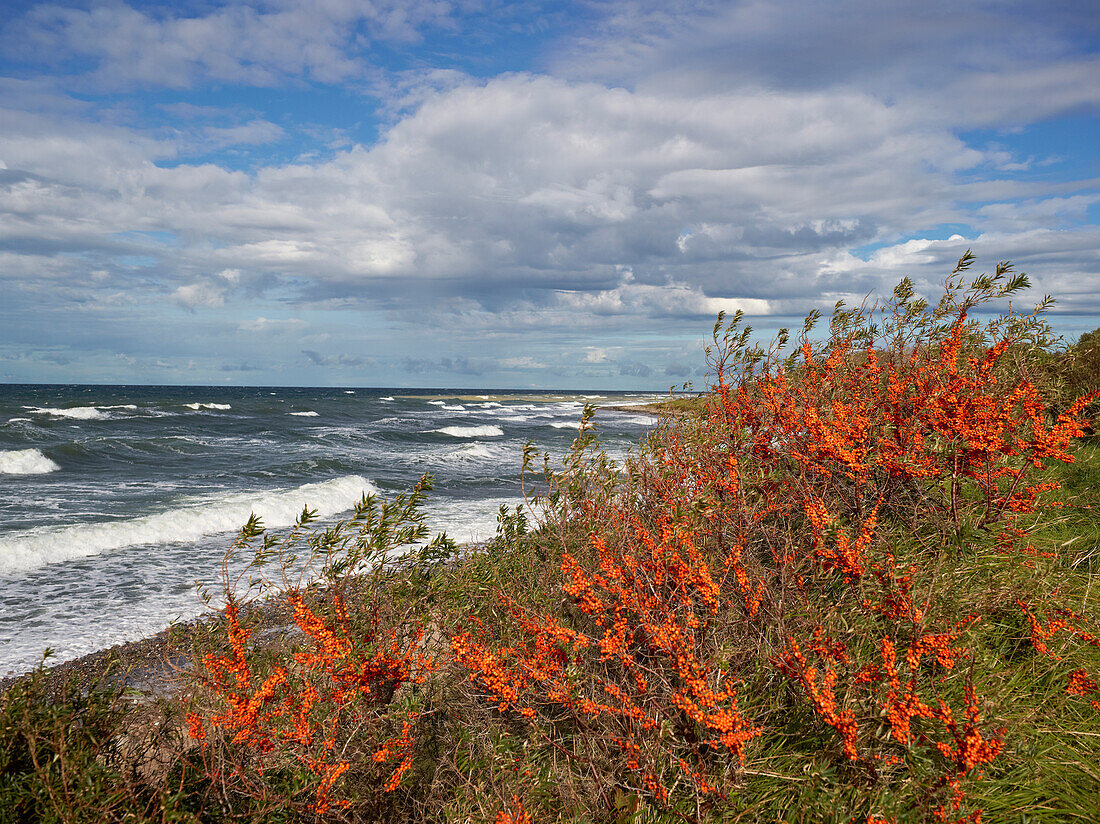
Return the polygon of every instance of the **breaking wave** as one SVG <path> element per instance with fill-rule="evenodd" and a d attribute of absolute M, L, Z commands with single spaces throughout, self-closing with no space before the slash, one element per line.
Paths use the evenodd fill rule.
<path fill-rule="evenodd" d="M 95 407 L 86 407 L 54 408 L 46 407 L 44 408 L 32 408 L 32 411 L 41 414 L 46 414 L 56 417 L 81 420 L 101 420 L 110 417 L 105 413 Z"/>
<path fill-rule="evenodd" d="M 59 465 L 47 457 L 40 450 L 30 449 L 0 452 L 0 474 L 45 474 L 59 470 Z"/>
<path fill-rule="evenodd" d="M 353 475 L 301 486 L 293 489 L 231 494 L 158 513 L 111 522 L 35 529 L 0 539 L 0 574 L 11 574 L 133 546 L 195 541 L 205 537 L 237 531 L 254 512 L 261 517 L 266 527 L 279 529 L 292 525 L 304 506 L 316 509 L 319 517 L 328 517 L 352 508 L 364 493 L 377 494 L 376 488 L 361 476 Z"/>
<path fill-rule="evenodd" d="M 450 426 L 437 429 L 432 431 L 447 435 L 454 437 L 469 438 L 478 437 L 496 437 L 503 436 L 503 431 L 500 427 L 491 425 L 477 425 L 475 426 Z"/>
<path fill-rule="evenodd" d="M 630 424 L 644 426 L 652 426 L 658 423 L 658 418 L 653 416 L 632 415 L 616 418 L 616 423 L 625 424 Z"/>

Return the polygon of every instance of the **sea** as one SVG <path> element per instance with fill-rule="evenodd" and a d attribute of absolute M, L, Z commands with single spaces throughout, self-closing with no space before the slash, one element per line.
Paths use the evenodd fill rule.
<path fill-rule="evenodd" d="M 149 635 L 204 613 L 195 583 L 217 584 L 222 560 L 240 527 L 255 512 L 270 530 L 285 530 L 305 505 L 330 522 L 346 514 L 365 493 L 388 497 L 409 490 L 425 472 L 436 484 L 426 507 L 431 528 L 465 544 L 493 537 L 499 506 L 521 504 L 522 447 L 527 441 L 560 460 L 576 436 L 584 404 L 637 406 L 657 398 L 651 393 L 583 393 L 405 389 L 26 385 L 0 385 L 0 676 L 28 671 L 40 661 L 47 647 L 56 663 Z M 603 449 L 620 462 L 646 435 L 656 419 L 638 412 L 602 410 L 596 416 Z"/>

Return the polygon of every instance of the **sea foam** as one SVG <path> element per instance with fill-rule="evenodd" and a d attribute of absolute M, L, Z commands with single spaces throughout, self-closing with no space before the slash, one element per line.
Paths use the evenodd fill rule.
<path fill-rule="evenodd" d="M 522 498 L 497 497 L 466 500 L 458 500 L 442 502 L 427 507 L 431 532 L 446 531 L 450 537 L 460 543 L 471 543 L 488 540 L 495 535 L 497 527 L 497 514 L 500 506 L 505 503 L 511 507 L 524 503 Z"/>
<path fill-rule="evenodd" d="M 60 469 L 59 465 L 47 457 L 40 450 L 30 449 L 0 452 L 0 474 L 46 474 Z"/>
<path fill-rule="evenodd" d="M 503 431 L 500 427 L 491 425 L 480 425 L 478 426 L 450 426 L 437 429 L 432 431 L 447 435 L 454 437 L 468 438 L 477 437 L 496 437 L 503 436 Z"/>
<path fill-rule="evenodd" d="M 317 417 L 320 415 L 315 411 L 300 411 L 296 412 L 290 412 L 289 414 L 293 416 L 308 417 Z"/>
<path fill-rule="evenodd" d="M 346 476 L 323 482 L 308 484 L 292 489 L 230 494 L 153 514 L 111 522 L 29 530 L 0 540 L 0 574 L 12 574 L 132 546 L 196 541 L 202 538 L 239 530 L 253 512 L 261 517 L 266 527 L 279 529 L 292 525 L 304 506 L 316 509 L 319 517 L 327 517 L 352 508 L 364 493 L 377 494 L 376 488 L 361 476 Z"/>

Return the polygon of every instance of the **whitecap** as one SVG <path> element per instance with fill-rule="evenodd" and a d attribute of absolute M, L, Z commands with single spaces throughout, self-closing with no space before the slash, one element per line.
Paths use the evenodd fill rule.
<path fill-rule="evenodd" d="M 439 400 L 427 401 L 428 405 L 433 405 L 442 407 L 446 406 L 446 402 Z"/>
<path fill-rule="evenodd" d="M 13 417 L 8 420 L 8 423 L 25 422 L 30 422 L 31 419 L 23 417 Z"/>
<path fill-rule="evenodd" d="M 345 476 L 327 481 L 308 484 L 292 489 L 227 494 L 192 502 L 180 507 L 153 514 L 104 523 L 31 529 L 0 540 L 0 574 L 12 574 L 132 546 L 196 541 L 204 537 L 234 532 L 244 524 L 252 513 L 259 515 L 267 528 L 281 529 L 292 525 L 304 506 L 316 509 L 319 517 L 328 517 L 350 509 L 364 493 L 377 494 L 377 489 L 361 476 Z"/>
<path fill-rule="evenodd" d="M 351 390 L 346 390 L 345 389 L 344 394 L 354 395 L 355 393 L 355 391 Z"/>
<path fill-rule="evenodd" d="M 501 455 L 486 444 L 479 442 L 473 442 L 447 451 L 426 456 L 426 460 L 434 463 L 439 462 L 451 464 L 457 463 L 461 464 L 481 461 L 491 459 L 500 459 Z"/>
<path fill-rule="evenodd" d="M 230 404 L 210 403 L 188 403 L 183 406 L 195 410 L 203 409 L 218 410 L 228 410 L 232 408 Z"/>
<path fill-rule="evenodd" d="M 464 406 L 460 404 L 454 405 L 444 405 L 440 408 L 445 411 L 466 411 Z"/>
<path fill-rule="evenodd" d="M 503 431 L 500 427 L 491 425 L 481 425 L 479 426 L 450 426 L 437 429 L 432 431 L 448 435 L 454 437 L 496 437 L 503 436 Z"/>
<path fill-rule="evenodd" d="M 382 401 L 387 401 L 391 402 L 394 401 L 394 397 L 383 397 L 379 399 Z"/>
<path fill-rule="evenodd" d="M 657 424 L 658 418 L 651 416 L 630 415 L 622 417 L 617 417 L 613 420 L 617 424 L 630 424 L 646 426 L 651 426 Z"/>
<path fill-rule="evenodd" d="M 22 450 L 6 451 L 0 451 L 0 474 L 45 474 L 59 470 L 59 465 L 47 457 L 40 450 L 31 448 Z"/>
<path fill-rule="evenodd" d="M 575 429 L 579 428 L 579 422 L 575 422 L 569 421 L 565 422 L 561 421 L 556 421 L 549 423 L 553 428 L 562 429 Z"/>
<path fill-rule="evenodd" d="M 287 413 L 293 416 L 308 417 L 318 417 L 319 413 L 311 410 L 309 411 L 305 411 L 293 412 Z"/>
<path fill-rule="evenodd" d="M 81 420 L 100 420 L 108 418 L 109 416 L 95 407 L 87 407 L 55 408 L 32 408 L 33 411 L 42 414 L 47 414 L 56 417 Z"/>

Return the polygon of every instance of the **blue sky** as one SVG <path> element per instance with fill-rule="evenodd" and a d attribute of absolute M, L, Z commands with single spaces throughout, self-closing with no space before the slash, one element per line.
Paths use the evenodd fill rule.
<path fill-rule="evenodd" d="M 1032 277 L 1031 299 L 1056 295 L 1051 325 L 1071 339 L 1100 325 L 1100 19 L 1094 2 L 883 2 L 879 0 L 712 2 L 500 2 L 473 0 L 272 0 L 139 3 L 0 3 L 0 381 L 393 386 L 651 388 L 702 380 L 702 341 L 719 309 L 743 309 L 763 337 L 817 309 L 886 292 L 906 274 L 931 296 L 962 252 L 971 247 L 985 269 L 1007 258 Z"/>

